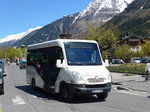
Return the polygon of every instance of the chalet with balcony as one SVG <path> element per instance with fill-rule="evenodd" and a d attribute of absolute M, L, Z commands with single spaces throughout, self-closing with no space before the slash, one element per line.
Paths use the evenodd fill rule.
<path fill-rule="evenodd" d="M 127 35 L 129 36 L 123 36 L 121 41 L 121 45 L 126 44 L 128 44 L 131 48 L 131 50 L 136 52 L 141 50 L 141 45 L 145 43 L 145 40 L 146 38 L 139 36 Z"/>

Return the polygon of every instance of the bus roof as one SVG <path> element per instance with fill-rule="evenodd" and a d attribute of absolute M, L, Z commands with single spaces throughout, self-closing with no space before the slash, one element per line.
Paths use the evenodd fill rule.
<path fill-rule="evenodd" d="M 72 39 L 57 39 L 53 40 L 40 43 L 29 45 L 27 46 L 27 50 L 31 50 L 43 48 L 54 46 L 57 46 L 65 42 L 83 42 L 94 43 L 98 43 L 96 41 L 92 40 L 86 40 Z"/>

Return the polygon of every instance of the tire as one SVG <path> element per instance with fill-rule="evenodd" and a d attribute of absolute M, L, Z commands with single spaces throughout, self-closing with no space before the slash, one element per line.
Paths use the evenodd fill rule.
<path fill-rule="evenodd" d="M 108 96 L 108 93 L 98 93 L 100 94 L 96 94 L 99 100 L 104 101 L 105 101 Z"/>
<path fill-rule="evenodd" d="M 0 95 L 3 95 L 4 93 L 4 86 L 0 92 Z"/>
<path fill-rule="evenodd" d="M 145 75 L 145 81 L 148 81 L 149 78 L 148 75 Z"/>
<path fill-rule="evenodd" d="M 1 90 L 0 95 L 3 95 L 4 93 L 4 91 L 2 91 Z"/>
<path fill-rule="evenodd" d="M 31 86 L 33 90 L 36 90 L 36 84 L 35 79 L 32 79 Z"/>
<path fill-rule="evenodd" d="M 61 87 L 61 91 L 60 92 L 62 99 L 66 102 L 71 102 L 73 99 L 73 94 L 71 94 L 71 91 L 70 93 L 69 88 L 67 84 L 63 84 Z"/>
<path fill-rule="evenodd" d="M 145 77 L 145 81 L 148 81 L 148 79 L 149 78 Z"/>

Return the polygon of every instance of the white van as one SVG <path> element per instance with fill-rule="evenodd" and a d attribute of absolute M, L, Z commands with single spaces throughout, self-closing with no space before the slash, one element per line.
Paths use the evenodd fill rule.
<path fill-rule="evenodd" d="M 138 57 L 133 57 L 135 58 L 131 58 L 131 63 L 140 63 L 141 61 L 142 60 Z"/>
<path fill-rule="evenodd" d="M 31 84 L 31 85 L 34 90 L 37 86 L 45 90 L 50 93 L 60 93 L 62 97 L 65 101 L 70 101 L 72 100 L 74 95 L 78 95 L 87 94 L 92 95 L 96 94 L 99 99 L 101 100 L 105 100 L 109 93 L 111 89 L 111 75 L 110 73 L 105 66 L 105 65 L 102 59 L 100 51 L 98 45 L 96 41 L 84 40 L 62 39 L 57 39 L 55 40 L 46 42 L 27 46 L 27 60 L 26 79 L 27 83 Z"/>

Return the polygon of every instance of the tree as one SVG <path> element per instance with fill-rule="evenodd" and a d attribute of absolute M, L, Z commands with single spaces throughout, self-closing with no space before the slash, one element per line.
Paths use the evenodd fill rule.
<path fill-rule="evenodd" d="M 115 50 L 115 54 L 116 58 L 122 59 L 126 62 L 129 62 L 132 56 L 132 51 L 130 50 L 130 46 L 128 45 L 124 45 L 119 47 Z"/>
<path fill-rule="evenodd" d="M 144 55 L 143 51 L 135 51 L 137 52 L 132 51 L 132 57 L 140 57 L 140 58 L 144 57 Z"/>
<path fill-rule="evenodd" d="M 7 57 L 10 59 L 14 59 L 16 55 L 15 53 L 16 51 L 17 50 L 11 47 L 8 47 L 7 50 Z"/>
<path fill-rule="evenodd" d="M 22 58 L 25 58 L 27 53 L 26 52 L 26 48 L 22 47 L 24 48 L 20 48 L 19 50 L 21 59 Z"/>
<path fill-rule="evenodd" d="M 150 56 L 150 43 L 146 42 L 148 43 L 143 44 L 142 47 L 142 51 L 145 56 Z"/>
<path fill-rule="evenodd" d="M 4 58 L 4 50 L 2 49 L 0 49 L 0 59 Z"/>
<path fill-rule="evenodd" d="M 26 48 L 21 48 L 17 49 L 12 47 L 8 47 L 6 48 L 0 49 L 0 56 L 1 60 L 3 58 L 15 59 L 16 57 L 25 58 L 26 56 Z"/>
<path fill-rule="evenodd" d="M 87 35 L 85 37 L 86 39 L 91 40 L 95 40 L 97 41 L 102 52 L 108 50 L 109 52 L 109 54 L 112 58 L 114 54 L 113 55 L 114 48 L 118 40 L 118 34 L 119 34 L 117 30 L 118 29 L 114 29 L 116 28 L 112 26 L 110 27 L 108 28 L 110 29 L 102 28 L 98 28 L 93 26 L 89 26 L 88 28 Z"/>

